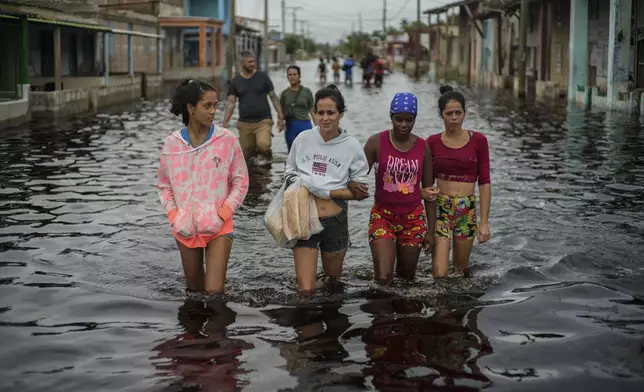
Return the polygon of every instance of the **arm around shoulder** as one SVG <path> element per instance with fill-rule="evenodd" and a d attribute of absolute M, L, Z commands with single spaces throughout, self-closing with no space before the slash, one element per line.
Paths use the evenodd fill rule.
<path fill-rule="evenodd" d="M 365 149 L 359 148 L 355 154 L 350 164 L 349 169 L 349 181 L 367 184 L 368 180 L 368 176 L 370 169 L 370 165 L 364 150 Z"/>
<path fill-rule="evenodd" d="M 378 159 L 378 155 L 380 142 L 380 138 L 379 134 L 375 134 L 370 137 L 365 144 L 364 149 L 364 153 L 367 160 L 368 166 L 368 173 L 369 173 L 374 164 Z"/>

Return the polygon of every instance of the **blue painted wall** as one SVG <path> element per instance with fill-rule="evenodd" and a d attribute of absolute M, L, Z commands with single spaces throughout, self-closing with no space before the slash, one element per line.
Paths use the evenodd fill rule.
<path fill-rule="evenodd" d="M 229 34 L 230 28 L 229 12 L 230 8 L 230 0 L 187 0 L 186 7 L 186 12 L 187 16 L 206 17 L 217 19 L 225 21 L 224 29 L 224 33 L 226 36 Z M 193 32 L 193 29 L 187 31 Z"/>
<path fill-rule="evenodd" d="M 494 71 L 493 62 L 494 45 L 495 41 L 494 23 L 492 19 L 487 19 L 483 21 L 482 31 L 483 29 L 484 34 L 481 57 L 481 71 L 485 71 L 490 72 Z"/>

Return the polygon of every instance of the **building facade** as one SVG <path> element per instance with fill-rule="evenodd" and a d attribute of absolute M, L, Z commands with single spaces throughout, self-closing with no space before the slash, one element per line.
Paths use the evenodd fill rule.
<path fill-rule="evenodd" d="M 522 16 L 520 0 L 463 0 L 425 11 L 431 25 L 438 26 L 440 33 L 450 26 L 455 27 L 453 40 L 459 43 L 448 48 L 447 42 L 450 38 L 441 33 L 432 44 L 437 45 L 439 54 L 434 60 L 437 78 L 450 78 L 494 88 L 509 88 L 522 95 L 553 98 L 566 97 L 574 104 L 585 107 L 636 112 L 644 114 L 644 101 L 641 97 L 644 85 L 644 3 L 632 0 L 529 0 Z M 525 63 L 521 62 L 521 28 L 525 28 Z M 525 80 L 520 84 L 521 67 L 525 67 Z"/>

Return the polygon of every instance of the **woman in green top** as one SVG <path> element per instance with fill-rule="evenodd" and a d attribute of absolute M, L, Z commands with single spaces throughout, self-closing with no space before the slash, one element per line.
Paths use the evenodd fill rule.
<path fill-rule="evenodd" d="M 310 120 L 313 119 L 313 123 L 316 124 L 314 106 L 314 99 L 311 90 L 301 85 L 301 71 L 299 67 L 295 65 L 290 65 L 287 69 L 287 75 L 290 86 L 283 91 L 280 96 L 280 101 L 284 115 L 286 124 L 286 130 L 285 137 L 289 152 L 293 142 L 298 134 L 313 127 Z"/>

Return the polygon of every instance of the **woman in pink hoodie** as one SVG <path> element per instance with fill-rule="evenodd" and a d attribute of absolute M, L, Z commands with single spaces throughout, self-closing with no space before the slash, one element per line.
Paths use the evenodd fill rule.
<path fill-rule="evenodd" d="M 218 101 L 217 93 L 210 84 L 194 80 L 184 80 L 178 87 L 172 101 L 171 113 L 181 116 L 185 127 L 167 136 L 162 150 L 159 167 L 157 189 L 178 245 L 189 291 L 216 293 L 224 293 L 227 266 L 232 246 L 234 212 L 243 202 L 247 194 L 249 181 L 247 168 L 236 136 L 227 129 L 216 126 L 213 122 Z M 205 256 L 205 273 L 204 268 L 204 252 Z"/>

